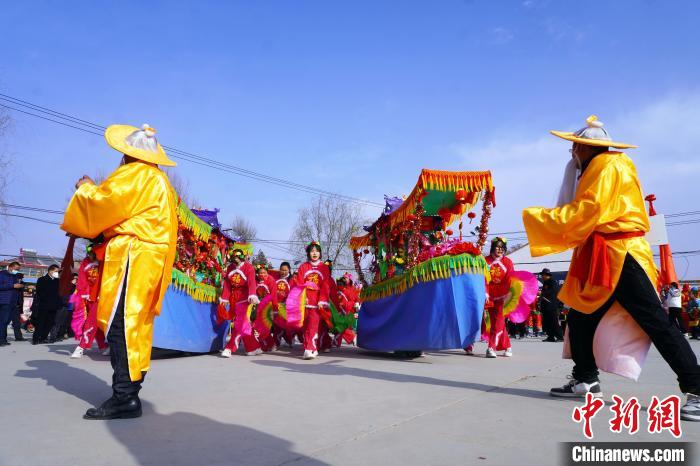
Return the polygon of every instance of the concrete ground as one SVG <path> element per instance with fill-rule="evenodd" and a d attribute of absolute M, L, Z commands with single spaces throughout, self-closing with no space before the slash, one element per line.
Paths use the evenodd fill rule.
<path fill-rule="evenodd" d="M 226 464 L 441 465 L 472 464 L 495 465 L 560 465 L 558 442 L 583 441 L 581 426 L 571 420 L 572 408 L 582 402 L 549 398 L 549 387 L 563 384 L 572 363 L 560 359 L 561 344 L 533 340 L 513 341 L 514 358 L 484 359 L 484 344 L 477 345 L 478 355 L 470 357 L 459 351 L 429 353 L 423 358 L 407 361 L 346 347 L 312 361 L 301 361 L 299 347 L 256 357 L 237 356 L 227 360 L 211 355 L 154 360 L 142 392 L 144 416 L 136 420 L 82 421 L 83 411 L 109 397 L 111 370 L 108 360 L 94 350 L 78 361 L 69 358 L 73 342 L 34 346 L 20 341 L 0 349 L 0 386 L 3 397 L 0 465 L 197 465 Z M 646 408 L 652 395 L 663 397 L 678 393 L 674 375 L 653 348 L 639 383 L 604 374 L 602 380 L 607 402 L 614 392 L 625 399 L 636 395 L 644 406 L 637 435 L 612 434 L 606 425 L 612 416 L 608 408 L 598 414 L 593 423 L 596 441 L 673 441 L 669 432 L 652 435 L 646 432 Z M 683 423 L 683 441 L 695 441 L 700 438 L 700 423 Z M 700 341 L 690 342 L 696 353 L 700 352 Z"/>

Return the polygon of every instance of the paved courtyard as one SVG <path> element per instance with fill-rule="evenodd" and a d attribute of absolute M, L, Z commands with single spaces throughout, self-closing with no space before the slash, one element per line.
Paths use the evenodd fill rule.
<path fill-rule="evenodd" d="M 563 384 L 572 364 L 560 358 L 561 344 L 543 343 L 538 340 L 514 341 L 514 358 L 484 359 L 484 344 L 477 345 L 478 355 L 470 357 L 459 351 L 429 353 L 425 357 L 408 361 L 346 347 L 312 361 L 301 361 L 299 347 L 256 357 L 237 356 L 229 360 L 210 355 L 154 360 L 142 392 L 144 416 L 137 420 L 83 421 L 80 416 L 88 408 L 109 396 L 111 371 L 107 358 L 90 351 L 82 360 L 70 360 L 73 342 L 36 346 L 19 342 L 0 349 L 3 433 L 0 437 L 0 465 L 205 465 L 216 464 L 307 465 L 442 465 L 473 464 L 496 465 L 559 465 L 558 442 L 583 440 L 581 426 L 570 420 L 573 407 L 581 401 L 553 399 L 546 393 L 551 386 Z M 653 348 L 639 383 L 604 374 L 602 380 L 607 402 L 614 392 L 625 398 L 637 396 L 645 409 L 652 395 L 664 396 L 677 393 L 676 378 Z M 611 414 L 606 407 L 593 422 L 596 441 L 674 440 L 668 432 L 652 435 L 646 432 L 646 411 L 641 412 L 642 429 L 636 436 L 609 433 L 607 426 Z M 683 423 L 683 440 L 694 441 L 700 438 L 700 423 Z M 692 341 L 694 350 L 700 353 L 700 342 Z"/>

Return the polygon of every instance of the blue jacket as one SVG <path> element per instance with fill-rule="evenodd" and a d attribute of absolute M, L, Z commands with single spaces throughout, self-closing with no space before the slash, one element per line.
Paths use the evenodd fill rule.
<path fill-rule="evenodd" d="M 0 270 L 0 305 L 5 304 L 15 304 L 18 298 L 17 294 L 18 290 L 14 288 L 14 285 L 19 282 L 18 277 L 10 273 L 6 270 Z"/>

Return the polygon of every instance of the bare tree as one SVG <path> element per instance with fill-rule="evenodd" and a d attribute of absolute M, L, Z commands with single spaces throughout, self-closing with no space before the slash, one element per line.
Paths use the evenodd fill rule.
<path fill-rule="evenodd" d="M 256 238 L 257 232 L 257 228 L 250 222 L 241 216 L 236 216 L 233 221 L 232 221 L 228 230 L 232 236 L 237 237 L 243 242 L 250 242 Z"/>
<path fill-rule="evenodd" d="M 190 182 L 174 169 L 163 168 L 168 177 L 172 186 L 176 192 L 188 207 L 193 208 L 201 208 L 198 201 L 191 195 Z"/>
<path fill-rule="evenodd" d="M 292 241 L 299 243 L 299 253 L 298 258 L 305 258 L 304 245 L 315 240 L 321 243 L 324 257 L 333 261 L 335 270 L 353 270 L 352 254 L 348 246 L 350 238 L 362 233 L 362 225 L 368 222 L 363 217 L 361 207 L 356 204 L 347 202 L 335 197 L 319 197 L 313 200 L 310 206 L 299 210 L 297 222 L 292 234 Z"/>

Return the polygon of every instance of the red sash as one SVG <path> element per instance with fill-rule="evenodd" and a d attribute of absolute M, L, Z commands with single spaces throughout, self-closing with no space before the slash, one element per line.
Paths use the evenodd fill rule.
<path fill-rule="evenodd" d="M 588 283 L 595 286 L 601 286 L 612 290 L 612 280 L 608 247 L 607 242 L 609 241 L 626 239 L 645 236 L 645 232 L 639 231 L 629 232 L 609 233 L 593 232 L 577 252 L 574 264 L 570 272 L 572 276 L 577 278 L 583 283 Z"/>

